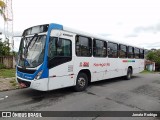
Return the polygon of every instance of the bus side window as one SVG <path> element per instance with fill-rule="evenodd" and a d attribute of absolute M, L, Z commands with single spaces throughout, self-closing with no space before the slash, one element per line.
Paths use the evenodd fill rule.
<path fill-rule="evenodd" d="M 79 56 L 90 57 L 92 54 L 92 39 L 87 37 L 82 36 L 78 36 L 77 34 L 76 39 L 76 55 Z"/>
<path fill-rule="evenodd" d="M 118 44 L 110 42 L 108 42 L 108 50 L 107 48 L 108 52 L 108 57 L 111 58 L 117 58 L 118 56 Z"/>
<path fill-rule="evenodd" d="M 56 37 L 50 37 L 49 46 L 49 51 L 48 49 L 49 53 L 49 59 L 50 59 L 54 58 L 57 54 L 56 45 L 56 41 L 59 39 Z"/>
<path fill-rule="evenodd" d="M 144 57 L 144 50 L 142 49 L 140 49 L 140 58 L 143 59 Z"/>
<path fill-rule="evenodd" d="M 128 58 L 134 58 L 134 48 L 130 46 L 128 46 Z"/>
<path fill-rule="evenodd" d="M 127 46 L 125 45 L 120 44 L 119 47 L 119 58 L 127 58 Z"/>
<path fill-rule="evenodd" d="M 140 58 L 140 49 L 136 48 L 135 49 L 135 58 L 138 58 L 136 59 Z"/>
<path fill-rule="evenodd" d="M 107 45 L 106 41 L 99 40 L 95 40 L 94 38 L 93 43 L 93 56 L 96 57 L 106 57 L 107 55 L 107 51 L 106 48 L 107 50 Z"/>
<path fill-rule="evenodd" d="M 60 46 L 58 46 L 56 45 L 58 38 L 56 37 L 52 37 L 50 38 L 49 47 L 49 59 L 51 59 L 55 57 L 70 57 L 71 55 L 71 41 L 66 39 L 60 38 L 59 38 L 62 42 Z"/>

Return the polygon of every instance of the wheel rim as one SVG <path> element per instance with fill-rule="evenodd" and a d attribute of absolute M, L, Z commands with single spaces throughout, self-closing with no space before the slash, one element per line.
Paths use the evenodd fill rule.
<path fill-rule="evenodd" d="M 79 78 L 78 80 L 78 84 L 80 87 L 84 87 L 85 85 L 85 79 L 83 78 Z"/>

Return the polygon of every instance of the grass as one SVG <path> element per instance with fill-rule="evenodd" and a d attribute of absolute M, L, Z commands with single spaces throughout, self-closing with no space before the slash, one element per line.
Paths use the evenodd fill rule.
<path fill-rule="evenodd" d="M 18 85 L 15 79 L 11 80 L 10 79 L 10 83 L 13 85 L 11 86 L 17 86 Z"/>
<path fill-rule="evenodd" d="M 150 73 L 157 73 L 153 71 L 143 70 L 141 73 L 147 74 Z"/>
<path fill-rule="evenodd" d="M 16 70 L 14 69 L 0 69 L 0 77 L 4 78 L 8 78 L 15 77 L 15 74 Z"/>
<path fill-rule="evenodd" d="M 12 83 L 12 86 L 17 86 L 17 83 Z"/>
<path fill-rule="evenodd" d="M 15 79 L 8 81 L 10 82 L 12 87 L 16 89 L 19 88 L 20 88 L 20 87 L 16 81 Z"/>
<path fill-rule="evenodd" d="M 15 80 L 11 80 L 10 83 L 15 83 Z"/>

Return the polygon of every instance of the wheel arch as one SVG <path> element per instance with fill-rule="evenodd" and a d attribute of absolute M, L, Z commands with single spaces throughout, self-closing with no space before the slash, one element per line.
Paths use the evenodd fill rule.
<path fill-rule="evenodd" d="M 131 66 L 129 66 L 128 69 L 130 68 L 131 70 L 132 75 L 133 73 L 133 67 Z"/>
<path fill-rule="evenodd" d="M 91 81 L 91 73 L 89 69 L 83 69 L 79 71 L 77 75 L 77 77 L 79 73 L 85 73 L 87 75 L 88 79 L 88 83 L 92 82 Z"/>

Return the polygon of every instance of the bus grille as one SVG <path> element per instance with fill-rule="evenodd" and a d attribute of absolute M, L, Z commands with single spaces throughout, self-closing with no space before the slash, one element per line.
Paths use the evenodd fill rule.
<path fill-rule="evenodd" d="M 30 70 L 17 67 L 17 70 L 21 72 L 31 74 L 35 73 L 36 70 Z"/>

